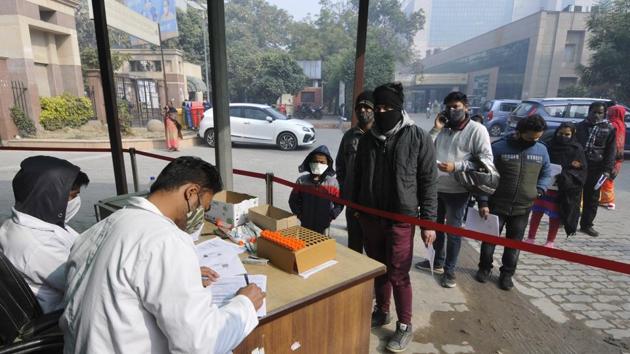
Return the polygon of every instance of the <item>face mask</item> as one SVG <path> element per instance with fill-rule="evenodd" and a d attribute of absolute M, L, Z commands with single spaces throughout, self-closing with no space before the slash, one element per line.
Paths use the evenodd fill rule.
<path fill-rule="evenodd" d="M 402 116 L 401 112 L 396 110 L 390 110 L 392 111 L 381 112 L 377 112 L 376 115 L 377 119 L 376 119 L 375 123 L 381 132 L 382 133 L 386 133 L 393 129 L 400 120 L 401 120 Z"/>
<path fill-rule="evenodd" d="M 449 112 L 449 118 L 448 122 L 450 126 L 455 126 L 459 124 L 465 117 L 466 113 L 464 109 L 451 109 Z"/>
<path fill-rule="evenodd" d="M 556 140 L 561 143 L 563 144 L 567 144 L 571 142 L 572 138 L 573 137 L 563 136 L 558 135 L 557 137 L 556 135 Z"/>
<path fill-rule="evenodd" d="M 312 174 L 317 175 L 322 175 L 328 169 L 328 165 L 326 164 L 311 162 L 309 165 L 310 169 Z"/>
<path fill-rule="evenodd" d="M 66 210 L 65 219 L 65 223 L 67 223 L 77 214 L 79 210 L 81 205 L 81 201 L 80 196 L 78 196 L 68 202 Z"/>
<path fill-rule="evenodd" d="M 538 142 L 536 141 L 530 141 L 524 140 L 521 138 L 519 138 L 518 141 L 519 146 L 520 146 L 523 148 L 528 148 L 535 145 Z"/>
<path fill-rule="evenodd" d="M 203 226 L 205 211 L 201 204 L 200 198 L 198 194 L 198 207 L 194 210 L 190 209 L 189 201 L 187 199 L 188 211 L 186 215 L 186 229 L 185 231 L 191 235 L 198 234 L 201 230 Z"/>
<path fill-rule="evenodd" d="M 361 126 L 366 126 L 374 120 L 374 112 L 372 111 L 365 111 L 363 112 L 359 112 L 357 117 L 359 122 Z"/>

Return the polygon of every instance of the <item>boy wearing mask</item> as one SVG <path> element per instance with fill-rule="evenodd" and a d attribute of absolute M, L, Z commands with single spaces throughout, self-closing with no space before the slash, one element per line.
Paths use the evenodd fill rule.
<path fill-rule="evenodd" d="M 337 178 L 341 187 L 341 197 L 346 200 L 351 200 L 354 177 L 355 160 L 359 141 L 362 136 L 371 129 L 374 121 L 374 107 L 372 91 L 363 91 L 357 98 L 355 106 L 355 112 L 357 116 L 357 125 L 345 133 L 340 144 L 339 151 L 336 158 L 337 174 Z M 363 236 L 360 225 L 355 215 L 355 211 L 350 208 L 346 208 L 346 219 L 348 231 L 348 247 L 359 253 L 363 253 Z"/>
<path fill-rule="evenodd" d="M 343 205 L 337 204 L 331 201 L 299 190 L 293 189 L 290 195 L 289 204 L 292 212 L 297 215 L 301 222 L 302 226 L 319 233 L 323 235 L 330 226 L 332 220 L 336 219 L 343 209 Z M 310 152 L 299 167 L 299 172 L 308 172 L 297 179 L 296 184 L 309 187 L 326 192 L 332 196 L 336 197 L 340 196 L 339 186 L 335 174 L 333 167 L 333 160 L 327 147 L 322 145 Z"/>
<path fill-rule="evenodd" d="M 500 233 L 505 228 L 507 238 L 522 241 L 528 223 L 530 211 L 535 199 L 545 193 L 552 181 L 552 176 L 547 148 L 542 143 L 538 142 L 547 127 L 543 118 L 538 115 L 531 115 L 519 121 L 514 135 L 503 138 L 492 144 L 495 165 L 501 177 L 499 184 L 494 194 L 488 198 L 479 197 L 479 214 L 485 218 L 491 212 L 499 217 Z M 519 253 L 517 249 L 505 248 L 502 259 L 502 266 L 500 270 L 499 287 L 506 291 L 513 288 L 512 276 L 514 275 L 518 261 Z M 492 267 L 495 245 L 483 242 L 481 247 L 479 269 L 476 275 L 477 281 L 484 283 L 488 280 Z"/>

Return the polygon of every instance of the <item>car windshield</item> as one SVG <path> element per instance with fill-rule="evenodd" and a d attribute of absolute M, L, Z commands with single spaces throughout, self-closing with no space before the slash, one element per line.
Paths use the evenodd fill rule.
<path fill-rule="evenodd" d="M 287 120 L 290 119 L 286 117 L 286 116 L 272 108 L 268 108 L 264 110 L 275 119 L 280 120 Z"/>
<path fill-rule="evenodd" d="M 527 114 L 532 107 L 534 105 L 531 103 L 521 103 L 514 112 L 515 115 L 519 116 L 523 116 L 527 115 Z"/>

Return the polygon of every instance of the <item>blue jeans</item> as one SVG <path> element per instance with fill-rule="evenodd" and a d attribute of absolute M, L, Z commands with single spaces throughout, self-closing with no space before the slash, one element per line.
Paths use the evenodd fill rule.
<path fill-rule="evenodd" d="M 461 227 L 467 208 L 470 197 L 469 193 L 444 193 L 440 192 L 438 195 L 438 209 L 437 222 L 451 226 L 457 227 Z M 446 238 L 443 232 L 437 232 L 436 239 L 433 245 L 436 252 L 435 266 L 443 266 L 446 273 L 453 274 L 456 266 L 461 246 L 461 237 L 453 234 L 447 234 Z M 446 251 L 444 248 L 446 242 Z"/>

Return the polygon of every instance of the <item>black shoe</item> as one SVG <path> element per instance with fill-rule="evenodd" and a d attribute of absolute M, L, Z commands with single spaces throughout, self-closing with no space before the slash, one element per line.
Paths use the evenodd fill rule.
<path fill-rule="evenodd" d="M 389 313 L 385 313 L 379 310 L 375 309 L 372 314 L 371 321 L 371 327 L 374 328 L 383 326 L 388 324 L 391 323 L 391 317 Z"/>
<path fill-rule="evenodd" d="M 592 237 L 597 237 L 599 236 L 599 232 L 598 232 L 591 226 L 586 228 L 582 227 L 580 230 L 580 231 Z"/>
<path fill-rule="evenodd" d="M 389 340 L 385 348 L 390 351 L 395 353 L 402 352 L 406 350 L 413 337 L 412 326 L 411 324 L 402 324 L 399 322 L 397 322 L 396 331 L 392 337 Z"/>
<path fill-rule="evenodd" d="M 452 288 L 456 287 L 455 276 L 451 273 L 446 272 L 441 276 L 440 281 L 440 285 L 445 288 Z"/>
<path fill-rule="evenodd" d="M 426 271 L 431 272 L 430 263 L 428 260 L 424 260 L 426 261 L 419 262 L 415 264 L 415 268 L 417 269 Z M 434 264 L 433 272 L 437 274 L 441 274 L 445 272 L 444 271 L 443 266 L 437 265 Z"/>
<path fill-rule="evenodd" d="M 476 280 L 481 283 L 486 283 L 490 277 L 491 269 L 479 269 L 476 274 L 475 277 Z"/>
<path fill-rule="evenodd" d="M 501 273 L 498 281 L 498 285 L 500 289 L 507 291 L 511 290 L 514 286 L 512 279 L 512 276 L 505 273 Z"/>

